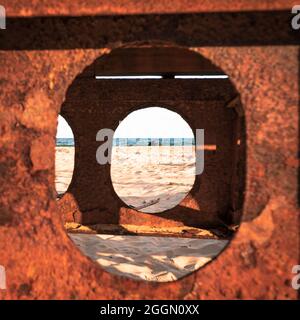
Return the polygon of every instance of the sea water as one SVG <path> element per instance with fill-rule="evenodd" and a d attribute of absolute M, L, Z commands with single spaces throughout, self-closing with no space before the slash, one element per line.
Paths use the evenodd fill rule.
<path fill-rule="evenodd" d="M 182 145 L 188 146 L 195 145 L 195 143 L 194 138 L 114 138 L 113 141 L 113 146 L 184 146 Z M 57 138 L 56 141 L 56 146 L 74 146 L 74 139 L 72 138 Z"/>

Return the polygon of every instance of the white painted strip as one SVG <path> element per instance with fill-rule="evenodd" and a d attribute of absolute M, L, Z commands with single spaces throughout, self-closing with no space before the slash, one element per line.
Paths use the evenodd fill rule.
<path fill-rule="evenodd" d="M 148 79 L 163 79 L 163 76 L 159 75 L 112 75 L 108 75 L 106 76 L 96 76 L 94 77 L 98 80 L 104 80 L 123 79 L 141 79 L 139 80 Z M 174 75 L 174 79 L 229 79 L 228 75 Z"/>
<path fill-rule="evenodd" d="M 228 77 L 228 75 L 175 75 L 174 78 L 177 79 L 227 79 Z"/>
<path fill-rule="evenodd" d="M 132 76 L 96 76 L 95 78 L 98 80 L 117 79 L 162 79 L 162 76 L 156 75 L 136 75 Z"/>

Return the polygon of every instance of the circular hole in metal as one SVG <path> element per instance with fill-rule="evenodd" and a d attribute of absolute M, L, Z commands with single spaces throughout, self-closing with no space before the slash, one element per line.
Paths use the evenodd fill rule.
<path fill-rule="evenodd" d="M 130 207 L 142 212 L 158 213 L 173 208 L 181 202 L 192 188 L 195 180 L 195 146 L 194 135 L 191 128 L 185 120 L 177 113 L 162 107 L 148 107 L 131 112 L 119 125 L 114 133 L 111 166 L 111 176 L 114 189 L 122 201 Z"/>
<path fill-rule="evenodd" d="M 58 117 L 58 122 L 56 139 L 55 160 L 55 185 L 57 193 L 58 198 L 61 198 L 65 193 L 67 191 L 72 179 L 74 168 L 74 159 L 75 149 L 74 136 L 71 128 L 66 120 L 60 115 Z"/>

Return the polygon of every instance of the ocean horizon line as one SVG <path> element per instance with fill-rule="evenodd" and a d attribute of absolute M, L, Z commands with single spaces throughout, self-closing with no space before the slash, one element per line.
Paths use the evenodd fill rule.
<path fill-rule="evenodd" d="M 138 138 L 113 138 L 113 146 L 174 146 L 191 145 L 195 145 L 195 139 L 193 138 L 140 138 L 136 137 Z M 74 139 L 75 138 L 56 138 L 56 146 L 75 146 Z"/>

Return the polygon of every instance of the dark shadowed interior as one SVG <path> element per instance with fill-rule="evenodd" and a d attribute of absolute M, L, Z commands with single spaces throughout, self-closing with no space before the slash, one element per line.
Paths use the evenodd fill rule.
<path fill-rule="evenodd" d="M 65 222 L 74 222 L 86 225 L 104 224 L 172 227 L 183 226 L 214 228 L 238 224 L 241 217 L 245 180 L 245 129 L 244 116 L 238 93 L 229 79 L 174 79 L 174 74 L 207 75 L 219 75 L 224 73 L 208 60 L 199 54 L 184 48 L 158 45 L 151 46 L 134 46 L 115 49 L 96 60 L 79 75 L 75 79 L 68 90 L 66 99 L 61 108 L 61 114 L 70 125 L 74 133 L 75 145 L 75 165 L 72 181 L 66 193 L 59 201 L 59 207 Z M 128 207 L 122 202 L 114 191 L 110 175 L 110 165 L 99 165 L 96 160 L 96 150 L 102 142 L 96 141 L 96 133 L 103 128 L 116 129 L 120 121 L 133 111 L 151 105 L 159 105 L 176 112 L 184 118 L 195 133 L 196 129 L 205 129 L 204 154 L 204 172 L 196 177 L 193 188 L 183 201 L 175 207 L 160 214 L 143 213 Z M 162 75 L 163 79 L 145 80 L 96 80 L 94 76 L 121 75 L 140 75 L 155 74 Z"/>

